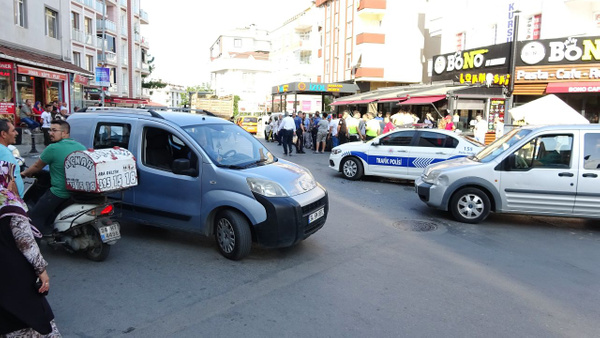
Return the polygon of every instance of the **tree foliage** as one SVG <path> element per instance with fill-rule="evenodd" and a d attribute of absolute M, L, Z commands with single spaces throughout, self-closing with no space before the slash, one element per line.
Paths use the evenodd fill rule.
<path fill-rule="evenodd" d="M 142 83 L 142 87 L 145 88 L 152 89 L 156 89 L 163 88 L 167 86 L 167 83 L 163 82 L 160 78 L 159 80 L 152 80 L 145 82 Z"/>
<path fill-rule="evenodd" d="M 185 88 L 185 92 L 181 94 L 181 104 L 185 106 L 189 106 L 190 102 L 189 103 L 190 97 L 190 92 L 192 93 L 196 93 L 200 92 L 204 93 L 206 92 L 213 93 L 210 83 L 206 82 L 202 83 L 203 84 L 193 86 L 189 86 Z"/>
<path fill-rule="evenodd" d="M 239 100 L 240 102 L 240 97 L 237 95 L 234 96 L 233 108 L 233 112 L 234 116 L 237 116 L 239 114 L 238 105 Z"/>

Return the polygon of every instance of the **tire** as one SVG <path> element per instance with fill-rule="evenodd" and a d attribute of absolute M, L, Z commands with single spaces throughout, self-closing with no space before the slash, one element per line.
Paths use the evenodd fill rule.
<path fill-rule="evenodd" d="M 220 253 L 225 257 L 232 260 L 239 260 L 245 257 L 250 253 L 252 241 L 252 237 L 248 221 L 241 215 L 237 212 L 230 210 L 220 211 L 215 220 L 215 239 Z"/>
<path fill-rule="evenodd" d="M 454 194 L 450 202 L 450 209 L 455 219 L 461 222 L 475 224 L 480 222 L 486 219 L 490 212 L 491 204 L 489 197 L 481 190 L 477 188 L 463 188 Z"/>
<path fill-rule="evenodd" d="M 97 230 L 94 228 L 90 230 L 93 232 L 94 241 L 100 245 L 87 249 L 85 253 L 87 258 L 92 261 L 101 262 L 105 260 L 108 256 L 110 252 L 110 245 L 103 243 L 99 234 Z"/>
<path fill-rule="evenodd" d="M 360 160 L 354 157 L 350 157 L 342 161 L 341 167 L 341 171 L 344 177 L 350 180 L 356 180 L 360 179 L 363 175 L 363 166 Z"/>

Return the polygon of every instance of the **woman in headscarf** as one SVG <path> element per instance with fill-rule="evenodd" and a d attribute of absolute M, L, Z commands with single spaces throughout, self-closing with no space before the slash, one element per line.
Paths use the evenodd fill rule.
<path fill-rule="evenodd" d="M 54 322 L 54 315 L 44 295 L 49 289 L 49 277 L 46 269 L 47 263 L 42 257 L 34 238 L 34 232 L 40 237 L 39 231 L 31 226 L 23 200 L 7 188 L 14 176 L 14 166 L 8 162 L 0 161 L 0 337 L 61 337 Z M 41 284 L 35 283 L 39 277 Z"/>

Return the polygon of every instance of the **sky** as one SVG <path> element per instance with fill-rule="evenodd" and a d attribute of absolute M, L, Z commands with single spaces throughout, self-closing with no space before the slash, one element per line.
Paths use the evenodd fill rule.
<path fill-rule="evenodd" d="M 155 79 L 161 79 L 165 82 L 186 86 L 198 85 L 210 81 L 209 60 L 209 49 L 219 36 L 234 28 L 245 27 L 253 23 L 260 29 L 271 30 L 280 26 L 287 20 L 310 6 L 311 0 L 157 0 L 140 0 L 140 7 L 148 13 L 149 24 L 141 25 L 141 33 L 149 42 L 149 54 L 155 58 L 153 64 L 155 68 L 150 78 Z"/>

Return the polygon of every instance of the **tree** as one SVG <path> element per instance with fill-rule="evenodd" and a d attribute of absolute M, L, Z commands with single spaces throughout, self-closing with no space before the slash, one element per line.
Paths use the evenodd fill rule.
<path fill-rule="evenodd" d="M 151 75 L 155 67 L 153 64 L 155 58 L 149 54 L 147 54 L 147 62 L 149 70 L 149 74 L 143 74 L 142 77 L 142 88 L 147 88 L 151 89 L 158 88 L 163 88 L 166 86 L 166 82 L 165 84 L 161 86 L 162 82 L 161 80 L 156 81 L 152 81 L 146 82 L 146 78 Z M 159 82 L 158 86 L 155 86 L 157 81 L 158 82 Z"/>
<path fill-rule="evenodd" d="M 213 91 L 211 88 L 210 83 L 206 82 L 203 83 L 199 85 L 191 86 L 186 87 L 185 92 L 180 94 L 181 96 L 181 104 L 185 106 L 189 106 L 190 104 L 190 92 L 195 93 L 212 93 Z"/>
<path fill-rule="evenodd" d="M 145 82 L 142 83 L 142 87 L 144 88 L 153 89 L 163 88 L 167 86 L 167 83 L 161 81 L 163 80 L 160 79 L 158 80 L 152 80 Z"/>
<path fill-rule="evenodd" d="M 236 116 L 239 114 L 238 107 L 238 102 L 240 101 L 240 97 L 237 95 L 234 96 L 233 109 L 233 115 Z"/>

